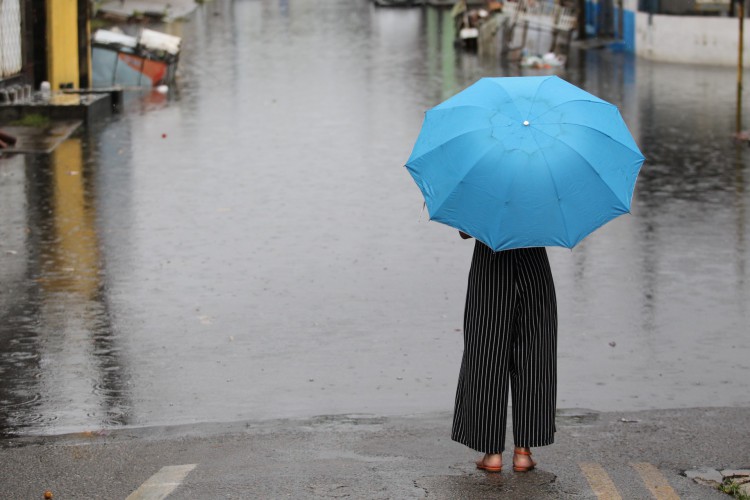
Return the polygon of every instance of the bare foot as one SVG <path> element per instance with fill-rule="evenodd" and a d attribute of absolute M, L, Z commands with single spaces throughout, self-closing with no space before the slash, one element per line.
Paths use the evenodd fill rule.
<path fill-rule="evenodd" d="M 495 472 L 499 472 L 502 468 L 502 454 L 485 454 L 483 458 L 476 461 L 477 468 L 488 471 Z"/>
<path fill-rule="evenodd" d="M 532 460 L 531 455 L 531 450 L 527 448 L 516 447 L 514 451 L 513 461 L 513 465 L 514 471 L 521 472 L 526 472 L 531 470 L 535 468 L 536 462 Z"/>

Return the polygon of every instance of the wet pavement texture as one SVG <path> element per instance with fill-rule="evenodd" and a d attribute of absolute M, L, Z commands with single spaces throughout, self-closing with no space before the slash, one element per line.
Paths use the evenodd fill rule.
<path fill-rule="evenodd" d="M 168 468 L 188 468 L 187 477 L 160 479 L 161 489 L 173 490 L 168 499 L 324 498 L 413 499 L 593 500 L 609 498 L 638 499 L 729 500 L 729 496 L 708 485 L 698 484 L 683 473 L 698 466 L 747 463 L 746 448 L 739 446 L 736 429 L 742 429 L 750 416 L 750 408 L 707 408 L 604 413 L 587 412 L 587 420 L 557 419 L 556 445 L 533 450 L 537 468 L 529 473 L 513 473 L 507 452 L 502 473 L 486 473 L 475 468 L 476 453 L 446 437 L 452 418 L 451 412 L 421 414 L 417 416 L 330 415 L 307 418 L 194 424 L 136 429 L 130 428 L 52 436 L 21 437 L 0 441 L 0 458 L 4 470 L 3 493 L 6 498 L 40 498 L 47 489 L 55 499 L 64 498 L 163 498 L 144 487 Z"/>
<path fill-rule="evenodd" d="M 162 28 L 183 38 L 179 84 L 166 96 L 154 92 L 129 98 L 124 114 L 75 134 L 49 155 L 0 158 L 0 434 L 54 434 L 102 428 L 295 417 L 343 413 L 398 415 L 452 410 L 462 347 L 462 310 L 473 243 L 461 241 L 455 230 L 425 220 L 419 191 L 403 167 L 421 125 L 423 112 L 483 76 L 519 75 L 519 71 L 454 50 L 449 12 L 435 9 L 377 9 L 365 0 L 216 1 L 199 7 L 188 20 Z M 635 192 L 633 214 L 618 218 L 571 250 L 549 249 L 560 306 L 558 407 L 618 410 L 750 405 L 750 346 L 746 343 L 750 289 L 748 266 L 750 148 L 732 143 L 735 121 L 735 70 L 654 63 L 605 50 L 574 53 L 564 78 L 619 106 L 646 158 Z"/>
<path fill-rule="evenodd" d="M 15 153 L 50 153 L 82 125 L 81 121 L 75 120 L 61 121 L 56 120 L 42 126 L 30 126 L 18 125 L 4 126 L 1 130 L 5 133 L 16 139 L 16 143 L 11 145 L 4 153 L 8 154 Z"/>

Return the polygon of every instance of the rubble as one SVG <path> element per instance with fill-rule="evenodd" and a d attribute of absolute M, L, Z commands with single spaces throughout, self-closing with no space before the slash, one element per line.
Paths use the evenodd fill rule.
<path fill-rule="evenodd" d="M 719 470 L 705 467 L 691 470 L 685 471 L 684 475 L 697 483 L 713 487 L 719 489 L 724 492 L 734 495 L 738 498 L 750 497 L 750 469 L 729 469 Z"/>

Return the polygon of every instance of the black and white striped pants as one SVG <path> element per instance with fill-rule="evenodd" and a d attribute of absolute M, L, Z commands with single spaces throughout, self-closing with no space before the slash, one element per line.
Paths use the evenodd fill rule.
<path fill-rule="evenodd" d="M 483 453 L 499 453 L 504 450 L 509 384 L 512 393 L 514 445 L 521 447 L 535 447 L 551 444 L 554 440 L 556 400 L 556 357 L 557 311 L 554 284 L 545 248 L 526 248 L 495 252 L 477 240 L 469 275 L 464 322 L 464 351 L 459 377 L 451 439 Z"/>

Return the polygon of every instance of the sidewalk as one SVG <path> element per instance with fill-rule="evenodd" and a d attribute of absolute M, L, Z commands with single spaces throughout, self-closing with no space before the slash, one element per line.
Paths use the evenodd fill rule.
<path fill-rule="evenodd" d="M 173 499 L 260 498 L 488 498 L 521 499 L 602 498 L 727 499 L 731 498 L 682 476 L 683 471 L 697 467 L 746 468 L 750 465 L 748 436 L 749 408 L 715 408 L 614 413 L 560 411 L 556 445 L 535 450 L 539 470 L 524 474 L 505 471 L 500 474 L 479 473 L 472 464 L 477 454 L 449 440 L 451 417 L 450 413 L 387 418 L 363 415 L 335 415 L 304 419 L 132 429 L 51 437 L 32 437 L 0 441 L 3 498 L 40 498 L 49 489 L 57 500 L 73 498 L 164 498 L 147 494 L 167 487 Z M 187 474 L 175 481 L 169 470 Z M 188 465 L 180 470 L 166 467 Z"/>

